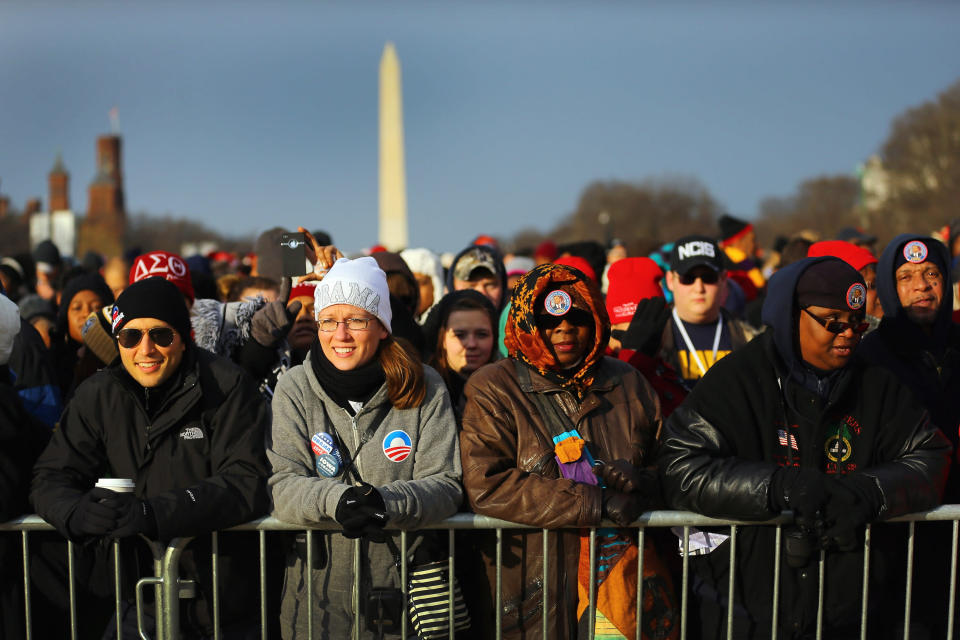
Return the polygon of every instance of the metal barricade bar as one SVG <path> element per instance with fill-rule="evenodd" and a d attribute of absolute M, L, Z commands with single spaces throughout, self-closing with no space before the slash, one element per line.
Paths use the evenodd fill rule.
<path fill-rule="evenodd" d="M 679 545 L 683 551 L 680 596 L 680 638 L 686 638 L 691 592 L 690 536 L 692 527 L 729 526 L 729 574 L 727 587 L 726 628 L 728 637 L 735 632 L 738 538 L 741 527 L 775 525 L 771 636 L 778 637 L 783 524 L 791 521 L 789 513 L 769 522 L 753 523 L 717 519 L 681 511 L 657 511 L 644 514 L 635 522 L 637 547 L 636 638 L 642 638 L 644 591 L 644 552 L 646 528 L 683 527 L 683 535 Z M 496 540 L 496 571 L 494 624 L 496 637 L 501 637 L 503 625 L 503 594 L 504 530 L 523 530 L 535 532 L 536 528 L 484 516 L 461 513 L 428 528 L 447 531 L 447 621 L 450 638 L 454 637 L 455 621 L 456 530 L 492 530 Z M 180 579 L 179 560 L 190 539 L 176 539 L 164 547 L 153 545 L 156 576 L 141 580 L 136 591 L 138 625 L 142 625 L 141 588 L 155 587 L 156 592 L 156 640 L 178 640 L 180 593 L 185 582 Z M 908 523 L 903 638 L 909 638 L 913 596 L 916 523 L 953 521 L 947 620 L 948 635 L 955 629 L 957 556 L 960 545 L 960 505 L 945 505 L 929 511 L 896 518 L 890 522 Z M 315 531 L 339 531 L 339 525 L 331 521 L 309 529 L 270 518 L 263 518 L 228 529 L 231 536 L 256 530 L 259 540 L 260 637 L 268 637 L 268 578 L 266 533 L 285 531 L 304 532 L 307 539 L 307 569 L 313 565 Z M 24 624 L 27 638 L 35 637 L 30 576 L 30 532 L 53 530 L 42 519 L 31 514 L 0 525 L 0 532 L 20 533 L 23 568 Z M 543 561 L 540 623 L 542 636 L 547 638 L 550 625 L 550 573 L 555 554 L 550 552 L 561 534 L 560 530 L 540 529 Z M 589 636 L 594 636 L 597 612 L 598 528 L 589 528 L 590 567 L 587 611 Z M 874 526 L 868 526 L 864 533 L 860 628 L 860 638 L 868 637 L 867 605 L 871 597 L 869 585 Z M 83 622 L 77 609 L 76 560 L 74 543 L 67 543 L 69 636 L 74 639 Z M 219 571 L 219 533 L 212 533 L 212 547 L 214 638 L 221 637 L 220 600 L 227 592 Z M 354 541 L 354 579 L 352 601 L 355 620 L 353 637 L 359 637 L 361 620 L 360 585 L 366 567 L 361 567 L 359 549 L 364 542 Z M 112 546 L 112 553 L 117 634 L 121 633 L 124 601 L 121 586 L 122 569 L 119 544 Z M 827 578 L 825 554 L 821 552 L 818 564 L 818 590 L 817 637 L 824 636 L 824 585 Z M 408 596 L 408 532 L 401 531 L 401 591 Z M 313 607 L 309 607 L 308 635 L 314 637 Z M 311 603 L 315 597 L 312 580 L 307 580 L 307 594 Z M 407 638 L 407 621 L 404 616 L 402 635 Z M 600 527 L 614 526 L 606 521 Z"/>

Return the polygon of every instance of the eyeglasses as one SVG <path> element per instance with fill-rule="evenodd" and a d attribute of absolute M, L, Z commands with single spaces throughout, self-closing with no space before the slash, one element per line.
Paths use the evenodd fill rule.
<path fill-rule="evenodd" d="M 537 316 L 536 325 L 543 330 L 552 330 L 559 326 L 565 320 L 574 326 L 581 327 L 592 326 L 594 321 L 593 317 L 589 312 L 579 309 L 573 308 L 566 314 L 562 316 L 556 316 L 545 314 Z"/>
<path fill-rule="evenodd" d="M 681 284 L 688 286 L 694 284 L 698 278 L 705 284 L 713 285 L 717 283 L 719 279 L 719 272 L 709 269 L 705 269 L 694 273 L 678 274 L 678 279 Z"/>
<path fill-rule="evenodd" d="M 852 329 L 854 333 L 860 334 L 866 331 L 869 327 L 869 323 L 861 319 L 855 322 L 845 322 L 825 320 L 815 315 L 805 307 L 801 309 L 829 332 L 836 334 L 840 334 L 844 332 L 848 329 Z"/>
<path fill-rule="evenodd" d="M 166 327 L 156 327 L 146 331 L 151 341 L 156 345 L 160 347 L 169 347 L 173 342 L 175 333 L 173 329 Z M 139 345 L 145 332 L 140 329 L 128 328 L 120 330 L 117 334 L 117 339 L 120 346 L 124 348 L 134 348 Z"/>
<path fill-rule="evenodd" d="M 317 323 L 321 332 L 331 333 L 337 331 L 339 324 L 345 324 L 349 331 L 361 331 L 369 328 L 370 318 L 355 317 L 357 318 L 348 318 L 342 321 L 338 321 L 331 318 L 326 318 L 320 319 Z"/>

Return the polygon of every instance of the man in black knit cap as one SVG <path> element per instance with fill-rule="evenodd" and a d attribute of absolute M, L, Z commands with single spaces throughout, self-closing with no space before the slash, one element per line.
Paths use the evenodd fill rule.
<path fill-rule="evenodd" d="M 152 540 L 166 541 L 176 537 L 201 536 L 190 545 L 184 560 L 185 577 L 197 580 L 198 596 L 181 604 L 186 637 L 212 634 L 211 584 L 198 576 L 209 576 L 209 532 L 243 523 L 266 513 L 264 432 L 269 423 L 269 412 L 251 380 L 228 360 L 194 346 L 189 316 L 180 291 L 169 280 L 153 277 L 132 284 L 118 298 L 112 312 L 112 330 L 118 344 L 121 361 L 97 373 L 80 385 L 66 408 L 57 431 L 35 466 L 31 497 L 36 510 L 65 537 L 80 542 L 126 538 L 140 534 Z M 256 578 L 255 547 L 224 535 L 220 543 L 220 582 L 231 585 L 230 597 L 221 599 L 221 619 L 225 631 L 256 625 Z M 93 486 L 101 478 L 133 479 L 135 490 L 125 494 Z M 124 626 L 135 625 L 135 613 L 130 606 L 124 615 Z M 140 565 L 152 570 L 152 559 L 141 553 Z"/>
<path fill-rule="evenodd" d="M 777 272 L 771 279 L 762 315 L 770 330 L 715 364 L 668 419 L 663 431 L 658 466 L 669 506 L 722 518 L 763 521 L 789 510 L 796 520 L 783 531 L 783 554 L 775 555 L 779 541 L 775 527 L 758 526 L 742 529 L 738 540 L 733 638 L 769 637 L 776 617 L 779 637 L 813 637 L 818 625 L 819 571 L 825 566 L 822 617 L 823 638 L 860 638 L 864 524 L 936 506 L 946 477 L 951 447 L 909 389 L 885 368 L 867 365 L 855 354 L 865 323 L 866 287 L 859 272 L 836 257 L 805 258 Z M 726 628 L 730 544 L 725 530 L 700 534 L 691 544 L 693 628 L 704 638 L 722 638 Z M 891 630 L 902 629 L 903 591 L 895 581 L 904 574 L 893 566 L 903 558 L 903 549 L 887 539 L 891 528 L 878 528 L 871 539 L 867 637 L 886 637 Z M 779 561 L 779 599 L 775 613 L 773 595 L 775 560 Z"/>

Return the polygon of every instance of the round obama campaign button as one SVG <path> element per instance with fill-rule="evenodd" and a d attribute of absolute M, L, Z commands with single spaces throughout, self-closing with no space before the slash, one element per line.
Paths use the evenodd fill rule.
<path fill-rule="evenodd" d="M 559 289 L 549 292 L 544 301 L 544 308 L 550 315 L 557 316 L 562 316 L 569 312 L 572 306 L 572 300 L 569 294 L 565 291 Z"/>
<path fill-rule="evenodd" d="M 319 475 L 326 477 L 334 477 L 339 473 L 340 467 L 340 462 L 335 456 L 328 454 L 323 454 L 318 457 L 316 461 L 316 468 Z"/>
<path fill-rule="evenodd" d="M 928 247 L 921 241 L 915 240 L 908 243 L 904 246 L 903 253 L 904 257 L 908 262 L 916 264 L 926 261 L 928 254 Z"/>
<path fill-rule="evenodd" d="M 318 432 L 311 437 L 311 448 L 315 455 L 331 454 L 335 448 L 332 436 L 330 434 L 323 432 Z"/>
<path fill-rule="evenodd" d="M 386 457 L 394 462 L 402 462 L 408 457 L 412 449 L 412 441 L 409 435 L 403 430 L 394 430 L 387 434 L 383 442 L 383 451 Z"/>

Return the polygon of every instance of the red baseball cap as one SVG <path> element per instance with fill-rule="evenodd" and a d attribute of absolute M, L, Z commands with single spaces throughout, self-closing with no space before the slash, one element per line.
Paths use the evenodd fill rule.
<path fill-rule="evenodd" d="M 181 257 L 172 253 L 158 250 L 149 252 L 139 256 L 134 260 L 129 273 L 129 284 L 134 283 L 150 277 L 162 277 L 174 284 L 189 301 L 193 303 L 195 296 L 189 269 Z"/>

